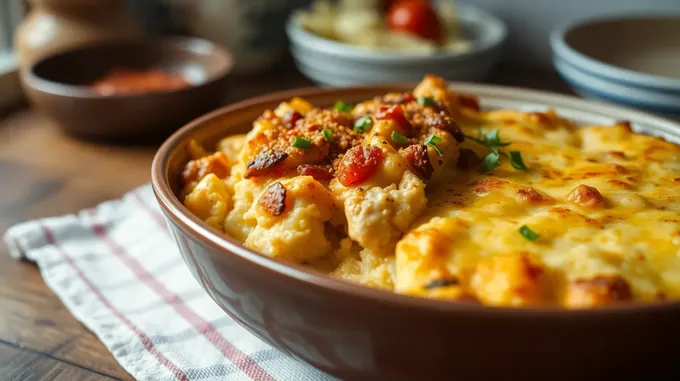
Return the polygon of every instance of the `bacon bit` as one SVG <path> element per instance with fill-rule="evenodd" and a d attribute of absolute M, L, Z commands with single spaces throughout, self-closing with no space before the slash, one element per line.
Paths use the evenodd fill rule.
<path fill-rule="evenodd" d="M 182 180 L 184 185 L 197 181 L 198 181 L 210 173 L 214 174 L 221 179 L 226 178 L 229 174 L 229 166 L 227 157 L 223 152 L 219 152 L 212 155 L 189 161 L 186 165 L 182 173 Z"/>
<path fill-rule="evenodd" d="M 595 188 L 582 184 L 578 186 L 568 194 L 567 199 L 568 200 L 587 208 L 594 209 L 599 209 L 605 207 L 605 200 L 601 193 Z"/>
<path fill-rule="evenodd" d="M 475 194 L 480 195 L 486 194 L 494 190 L 502 187 L 503 185 L 508 183 L 507 181 L 490 178 L 486 178 L 476 181 L 472 185 L 476 188 L 472 189 Z"/>
<path fill-rule="evenodd" d="M 616 275 L 603 275 L 588 279 L 579 279 L 571 281 L 568 285 L 566 302 L 567 306 L 579 308 L 586 307 L 591 307 L 623 301 L 627 301 L 632 299 L 632 293 L 628 282 L 620 276 Z"/>
<path fill-rule="evenodd" d="M 303 115 L 297 111 L 293 110 L 291 110 L 286 113 L 282 119 L 286 126 L 290 129 L 294 128 L 297 121 L 303 118 Z"/>
<path fill-rule="evenodd" d="M 481 112 L 481 108 L 479 103 L 477 97 L 474 96 L 469 94 L 460 94 L 456 96 L 456 98 L 457 102 L 460 106 L 471 109 L 477 112 Z"/>
<path fill-rule="evenodd" d="M 243 177 L 247 179 L 254 176 L 260 176 L 271 172 L 274 168 L 288 157 L 288 153 L 272 150 L 266 150 L 259 153 L 255 159 L 247 163 L 247 170 Z"/>
<path fill-rule="evenodd" d="M 367 147 L 361 146 L 357 146 L 347 151 L 338 165 L 337 172 L 337 176 L 342 185 L 347 186 L 357 185 L 365 181 L 377 171 L 379 165 L 383 160 L 385 155 L 382 149 L 372 146 Z"/>
<path fill-rule="evenodd" d="M 406 118 L 404 114 L 404 110 L 402 106 L 398 105 L 392 106 L 380 106 L 375 114 L 375 120 L 388 120 L 393 121 L 399 130 L 401 134 L 408 137 L 412 135 L 413 131 L 413 128 L 411 124 Z"/>
<path fill-rule="evenodd" d="M 539 192 L 533 188 L 529 187 L 524 189 L 519 189 L 517 193 L 517 198 L 518 200 L 526 202 L 530 204 L 544 204 L 551 203 L 555 200 L 551 196 L 545 195 Z"/>
<path fill-rule="evenodd" d="M 327 181 L 333 179 L 333 170 L 331 166 L 325 165 L 302 164 L 297 167 L 297 171 L 299 175 L 304 176 L 310 176 L 319 181 Z"/>
<path fill-rule="evenodd" d="M 265 191 L 259 199 L 258 204 L 266 211 L 270 214 L 274 216 L 280 216 L 285 211 L 286 189 L 279 181 L 270 185 Z"/>
<path fill-rule="evenodd" d="M 442 130 L 448 132 L 453 135 L 457 142 L 461 142 L 465 139 L 462 131 L 459 125 L 450 117 L 440 113 L 426 116 L 424 122 L 425 126 Z"/>
<path fill-rule="evenodd" d="M 458 169 L 465 171 L 473 170 L 481 163 L 481 159 L 472 149 L 465 148 L 460 149 L 458 160 L 456 164 Z"/>
<path fill-rule="evenodd" d="M 380 99 L 381 103 L 392 105 L 409 103 L 415 101 L 415 98 L 412 93 L 401 93 L 403 94 L 388 96 L 384 96 Z"/>
<path fill-rule="evenodd" d="M 433 174 L 434 170 L 429 158 L 427 146 L 423 144 L 421 145 L 412 145 L 400 151 L 400 153 L 408 162 L 411 167 L 416 173 L 420 177 L 424 179 L 429 180 Z"/>

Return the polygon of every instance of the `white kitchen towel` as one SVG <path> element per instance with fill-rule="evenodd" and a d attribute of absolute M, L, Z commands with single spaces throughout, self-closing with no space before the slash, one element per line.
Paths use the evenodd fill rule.
<path fill-rule="evenodd" d="M 310 366 L 293 359 L 264 343 L 241 327 L 223 312 L 200 286 L 187 269 L 168 231 L 150 186 L 146 185 L 126 194 L 122 199 L 105 202 L 94 208 L 72 215 L 44 219 L 22 223 L 9 228 L 4 237 L 11 254 L 18 259 L 27 259 L 37 264 L 45 281 L 78 320 L 95 333 L 125 370 L 138 380 L 186 380 L 273 380 L 318 381 L 335 379 Z"/>

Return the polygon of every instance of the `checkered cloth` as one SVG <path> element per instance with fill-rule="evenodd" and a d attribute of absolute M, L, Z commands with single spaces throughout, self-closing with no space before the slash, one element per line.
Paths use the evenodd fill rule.
<path fill-rule="evenodd" d="M 51 288 L 78 320 L 96 334 L 125 370 L 139 380 L 271 380 L 318 381 L 335 379 L 307 365 L 290 358 L 259 340 L 237 324 L 216 305 L 190 274 L 167 230 L 151 188 L 147 185 L 132 191 L 119 200 L 109 201 L 78 214 L 26 222 L 9 228 L 4 237 L 11 254 L 17 259 L 25 258 L 37 264 L 47 285 Z"/>

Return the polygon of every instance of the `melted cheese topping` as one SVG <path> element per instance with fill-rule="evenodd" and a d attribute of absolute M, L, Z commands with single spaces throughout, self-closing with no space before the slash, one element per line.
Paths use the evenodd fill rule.
<path fill-rule="evenodd" d="M 362 103 L 343 113 L 313 108 L 307 101 L 295 99 L 262 116 L 247 136 L 231 136 L 220 143 L 218 154 L 198 154 L 187 166 L 184 191 L 186 207 L 214 227 L 243 241 L 245 245 L 264 254 L 308 265 L 342 279 L 410 295 L 456 301 L 474 301 L 489 305 L 518 306 L 542 305 L 572 308 L 588 308 L 612 303 L 680 299 L 680 147 L 658 138 L 634 133 L 626 123 L 609 126 L 576 126 L 553 112 L 526 113 L 510 110 L 479 111 L 472 97 L 454 94 L 440 78 L 428 77 L 410 94 L 391 94 Z M 491 152 L 488 147 L 456 135 L 477 136 L 479 127 L 484 132 L 497 130 L 502 141 L 500 165 L 485 173 L 478 162 Z M 348 185 L 347 165 L 342 163 L 356 146 L 381 150 L 375 165 L 371 166 L 364 150 L 368 175 Z M 393 138 L 393 131 L 404 132 L 400 119 L 377 120 L 380 106 L 396 104 L 400 106 L 411 129 L 406 141 Z M 351 125 L 366 114 L 375 118 L 370 130 L 357 132 Z M 516 169 L 503 153 L 520 152 L 527 169 Z M 309 148 L 292 147 L 296 135 L 310 142 Z M 441 123 L 447 117 L 456 121 L 459 131 Z M 324 129 L 333 131 L 332 141 L 322 138 Z M 300 171 L 308 163 L 315 166 L 311 172 Z M 426 144 L 429 135 L 439 136 L 434 143 Z"/>

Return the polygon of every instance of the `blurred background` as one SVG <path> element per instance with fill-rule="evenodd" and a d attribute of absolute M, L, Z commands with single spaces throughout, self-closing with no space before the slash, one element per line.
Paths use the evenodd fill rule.
<path fill-rule="evenodd" d="M 228 49 L 233 60 L 226 92 L 233 91 L 235 84 L 241 87 L 236 96 L 227 94 L 221 104 L 277 89 L 309 85 L 344 85 L 401 80 L 415 80 L 425 72 L 432 72 L 453 80 L 476 81 L 567 91 L 567 83 L 574 89 L 574 80 L 556 81 L 554 46 L 551 50 L 550 33 L 568 21 L 589 19 L 611 15 L 677 15 L 680 11 L 680 1 L 676 0 L 539 0 L 504 0 L 432 1 L 452 7 L 439 9 L 439 16 L 452 30 L 451 50 L 432 52 L 426 40 L 393 39 L 384 46 L 403 43 L 422 53 L 416 58 L 409 56 L 386 58 L 376 42 L 383 38 L 370 30 L 390 24 L 387 5 L 396 2 L 379 0 L 342 0 L 344 7 L 355 7 L 351 22 L 339 15 L 342 7 L 335 9 L 334 21 L 325 23 L 346 34 L 324 35 L 323 12 L 329 13 L 327 1 L 287 0 L 0 0 L 0 110 L 24 101 L 19 72 L 44 57 L 79 46 L 117 39 L 181 34 L 203 38 Z M 294 9 L 310 9 L 314 10 L 291 27 Z M 376 48 L 370 54 L 340 46 L 336 42 Z M 588 96 L 596 93 L 578 88 L 575 92 Z M 376 16 L 376 9 L 382 6 L 385 14 Z M 627 105 L 646 105 L 630 101 Z M 316 20 L 308 15 L 316 11 Z M 666 104 L 676 99 L 665 99 Z"/>

